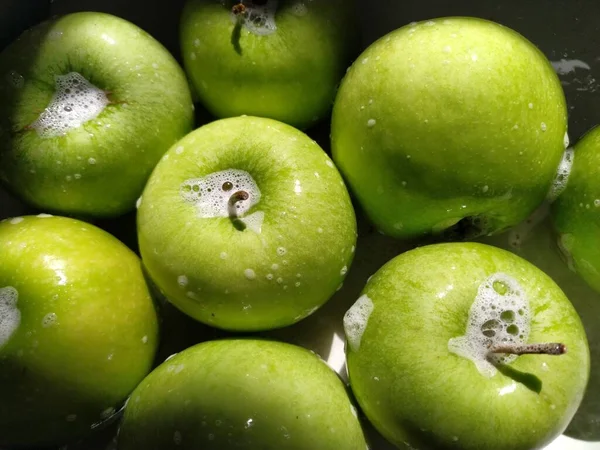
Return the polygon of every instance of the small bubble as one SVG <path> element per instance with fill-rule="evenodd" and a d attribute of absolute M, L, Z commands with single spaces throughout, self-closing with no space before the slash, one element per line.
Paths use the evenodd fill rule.
<path fill-rule="evenodd" d="M 370 128 L 374 127 L 376 124 L 376 120 L 374 119 L 369 119 L 367 122 L 367 126 Z"/>
<path fill-rule="evenodd" d="M 142 337 L 142 343 L 146 344 L 148 341 L 148 336 L 146 335 Z"/>
<path fill-rule="evenodd" d="M 274 277 L 273 274 L 270 273 L 266 275 L 266 279 L 270 281 L 271 279 L 272 281 Z"/>
<path fill-rule="evenodd" d="M 249 280 L 254 280 L 256 277 L 256 273 L 251 269 L 245 269 L 244 272 L 245 277 Z"/>
<path fill-rule="evenodd" d="M 284 256 L 287 252 L 286 248 L 282 247 L 278 247 L 277 250 L 277 254 L 280 256 Z"/>
<path fill-rule="evenodd" d="M 96 163 L 96 159 L 91 157 L 88 160 L 88 164 L 93 165 L 97 164 Z"/>
<path fill-rule="evenodd" d="M 344 266 L 340 271 L 340 275 L 343 276 L 347 273 L 348 269 L 347 266 Z"/>
<path fill-rule="evenodd" d="M 187 276 L 183 275 L 180 275 L 177 280 L 179 286 L 184 287 L 188 285 L 188 280 Z"/>
<path fill-rule="evenodd" d="M 224 260 L 227 259 L 228 255 L 226 252 L 221 252 L 220 255 L 220 259 Z"/>
<path fill-rule="evenodd" d="M 528 106 L 529 109 L 533 109 L 534 106 L 533 103 L 529 103 Z"/>
<path fill-rule="evenodd" d="M 175 153 L 178 154 L 182 154 L 184 150 L 184 147 L 182 146 L 178 146 L 177 148 L 176 146 Z"/>
<path fill-rule="evenodd" d="M 541 125 L 541 129 L 543 132 L 547 131 L 547 126 L 545 122 L 542 122 Z"/>
<path fill-rule="evenodd" d="M 283 278 L 279 277 L 279 279 L 278 277 L 276 281 L 278 284 L 282 284 L 283 282 Z"/>

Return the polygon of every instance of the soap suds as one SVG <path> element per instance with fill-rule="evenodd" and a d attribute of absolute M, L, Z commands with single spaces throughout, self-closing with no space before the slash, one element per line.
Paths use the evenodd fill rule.
<path fill-rule="evenodd" d="M 453 353 L 472 361 L 482 375 L 489 378 L 495 375 L 497 371 L 496 364 L 507 364 L 517 359 L 516 355 L 489 354 L 489 349 L 496 345 L 522 344 L 527 342 L 530 330 L 530 316 L 529 303 L 519 283 L 513 278 L 503 273 L 495 273 L 485 280 L 479 287 L 475 300 L 470 308 L 465 335 L 450 339 L 448 343 L 448 350 Z"/>
<path fill-rule="evenodd" d="M 362 337 L 367 327 L 369 318 L 374 309 L 374 305 L 371 299 L 366 295 L 362 295 L 345 314 L 343 320 L 344 329 L 350 349 L 355 352 L 359 351 L 361 343 Z"/>

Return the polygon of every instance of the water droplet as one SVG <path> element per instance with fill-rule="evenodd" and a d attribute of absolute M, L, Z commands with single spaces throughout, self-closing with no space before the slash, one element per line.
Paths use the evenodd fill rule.
<path fill-rule="evenodd" d="M 376 120 L 374 119 L 369 119 L 367 122 L 367 126 L 370 128 L 374 127 L 376 124 Z"/>

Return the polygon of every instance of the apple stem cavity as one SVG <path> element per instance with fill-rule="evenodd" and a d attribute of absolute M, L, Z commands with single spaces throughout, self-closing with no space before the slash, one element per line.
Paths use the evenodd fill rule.
<path fill-rule="evenodd" d="M 242 231 L 246 228 L 246 224 L 240 220 L 238 213 L 237 207 L 237 203 L 241 201 L 248 200 L 249 196 L 248 192 L 241 190 L 232 194 L 229 200 L 228 205 L 228 213 L 230 218 L 234 225 L 238 230 Z"/>
<path fill-rule="evenodd" d="M 519 355 L 531 354 L 562 355 L 568 352 L 565 344 L 559 343 L 545 343 L 541 344 L 499 344 L 491 347 L 487 356 L 494 354 L 502 354 Z"/>

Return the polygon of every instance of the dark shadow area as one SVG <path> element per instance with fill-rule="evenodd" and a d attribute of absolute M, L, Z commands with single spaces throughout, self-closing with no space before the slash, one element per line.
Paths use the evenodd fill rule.
<path fill-rule="evenodd" d="M 241 56 L 242 54 L 242 50 L 240 42 L 241 34 L 242 24 L 241 20 L 238 20 L 234 27 L 233 31 L 232 32 L 231 42 L 233 47 L 237 54 Z"/>
<path fill-rule="evenodd" d="M 522 372 L 517 370 L 513 367 L 509 365 L 498 364 L 494 366 L 499 370 L 499 372 L 506 376 L 523 385 L 528 389 L 538 394 L 541 392 L 543 385 L 542 380 L 535 375 L 530 373 Z"/>

